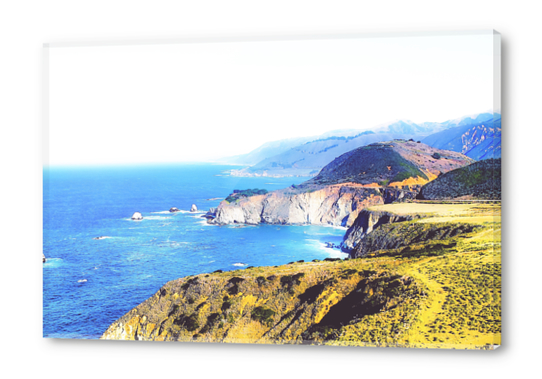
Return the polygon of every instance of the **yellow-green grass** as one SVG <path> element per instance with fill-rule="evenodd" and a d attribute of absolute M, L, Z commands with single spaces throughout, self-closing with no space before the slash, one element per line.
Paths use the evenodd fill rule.
<path fill-rule="evenodd" d="M 294 263 L 276 267 L 260 267 L 223 273 L 203 274 L 170 282 L 153 296 L 112 325 L 103 338 L 256 343 L 302 343 L 336 345 L 474 349 L 486 349 L 501 344 L 500 293 L 500 222 L 480 223 L 481 218 L 500 213 L 500 206 L 472 204 L 431 204 L 432 209 L 423 204 L 392 204 L 375 208 L 415 212 L 421 210 L 436 217 L 422 220 L 429 222 L 455 214 L 458 222 L 468 218 L 479 226 L 469 233 L 460 234 L 442 241 L 425 241 L 396 249 L 375 251 L 363 258 L 340 261 Z M 393 238 L 401 238 L 401 229 L 395 225 Z"/>

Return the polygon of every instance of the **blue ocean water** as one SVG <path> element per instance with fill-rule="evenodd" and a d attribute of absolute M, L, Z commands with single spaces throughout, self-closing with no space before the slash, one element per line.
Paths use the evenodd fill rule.
<path fill-rule="evenodd" d="M 221 270 L 235 270 L 250 266 L 267 266 L 284 264 L 296 260 L 321 259 L 332 256 L 346 256 L 337 250 L 324 248 L 324 242 L 340 243 L 345 229 L 321 226 L 287 226 L 265 225 L 241 227 L 208 225 L 201 215 L 211 207 L 215 207 L 235 189 L 259 188 L 271 191 L 302 182 L 306 178 L 244 178 L 227 176 L 224 172 L 235 167 L 209 164 L 159 165 L 111 167 L 44 168 L 44 236 L 43 247 L 47 262 L 43 264 L 43 337 L 60 338 L 99 338 L 109 325 L 128 311 L 155 293 L 166 282 L 183 276 Z M 144 215 L 143 221 L 131 221 L 131 216 L 136 210 Z M 199 213 L 187 212 L 193 203 L 197 205 Z M 171 213 L 167 210 L 175 206 L 184 212 Z M 100 235 L 108 238 L 95 240 Z"/>

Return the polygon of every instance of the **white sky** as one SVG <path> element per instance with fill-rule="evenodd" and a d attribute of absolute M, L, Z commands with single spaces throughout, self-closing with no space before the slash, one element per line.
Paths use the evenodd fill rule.
<path fill-rule="evenodd" d="M 49 47 L 49 165 L 113 164 L 192 161 L 207 161 L 222 157 L 246 153 L 271 140 L 319 134 L 329 130 L 369 128 L 393 119 L 408 119 L 415 122 L 442 121 L 493 109 L 493 35 L 489 32 L 481 35 L 396 37 L 323 40 L 138 45 L 97 47 Z"/>

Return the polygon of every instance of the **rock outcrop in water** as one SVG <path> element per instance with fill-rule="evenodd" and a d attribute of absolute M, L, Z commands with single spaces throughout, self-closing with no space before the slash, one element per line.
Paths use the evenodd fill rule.
<path fill-rule="evenodd" d="M 169 209 L 169 212 L 173 213 L 181 211 L 178 209 L 179 208 L 173 207 Z"/>
<path fill-rule="evenodd" d="M 198 210 L 197 206 L 194 204 L 192 204 L 190 211 L 191 212 L 197 212 Z"/>
<path fill-rule="evenodd" d="M 206 218 L 209 221 L 215 219 L 216 217 L 217 208 L 210 208 L 208 212 L 205 214 L 200 217 Z"/>
<path fill-rule="evenodd" d="M 136 212 L 132 215 L 131 219 L 134 220 L 138 220 L 136 221 L 143 220 L 143 217 L 141 213 L 140 212 Z"/>

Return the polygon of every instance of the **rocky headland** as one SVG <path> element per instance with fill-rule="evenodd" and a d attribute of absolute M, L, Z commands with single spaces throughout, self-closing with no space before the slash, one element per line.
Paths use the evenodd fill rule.
<path fill-rule="evenodd" d="M 299 185 L 261 195 L 238 198 L 229 197 L 219 205 L 213 218 L 208 218 L 210 223 L 221 225 L 238 223 L 243 224 L 312 224 L 344 226 L 351 226 L 362 209 L 372 205 L 384 204 L 416 198 L 422 185 L 453 169 L 471 164 L 473 160 L 459 153 L 435 149 L 421 143 L 403 140 L 395 140 L 387 142 L 377 143 L 356 149 L 340 156 L 323 168 L 317 176 Z"/>

